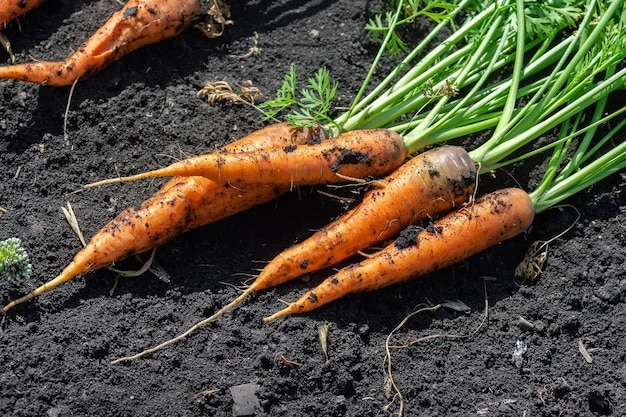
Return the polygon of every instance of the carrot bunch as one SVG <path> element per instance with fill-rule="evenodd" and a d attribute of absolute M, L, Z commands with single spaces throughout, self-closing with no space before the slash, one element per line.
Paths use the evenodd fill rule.
<path fill-rule="evenodd" d="M 406 68 L 429 44 L 425 41 L 408 54 L 398 67 L 363 99 L 360 92 L 350 109 L 328 126 L 337 130 L 385 127 L 402 133 L 407 152 L 411 154 L 424 147 L 483 130 L 492 130 L 489 139 L 454 163 L 469 168 L 457 184 L 458 200 L 436 193 L 443 186 L 431 182 L 445 172 L 439 160 L 436 165 L 422 164 L 421 173 L 406 181 L 402 179 L 435 153 L 445 154 L 455 147 L 436 148 L 415 156 L 388 177 L 375 182 L 361 204 L 303 242 L 277 255 L 245 291 L 213 315 L 201 321 L 176 337 L 138 354 L 118 359 L 114 363 L 134 359 L 169 346 L 238 305 L 252 293 L 287 281 L 304 273 L 327 267 L 391 236 L 397 237 L 391 244 L 361 261 L 335 272 L 322 283 L 265 320 L 270 321 L 282 316 L 310 311 L 352 292 L 373 290 L 442 268 L 519 234 L 531 224 L 536 213 L 541 213 L 573 194 L 626 166 L 626 141 L 603 155 L 602 149 L 626 124 L 624 120 L 603 137 L 596 137 L 599 127 L 625 112 L 626 108 L 607 114 L 605 108 L 607 96 L 626 82 L 626 70 L 620 64 L 626 56 L 620 42 L 624 22 L 616 2 L 605 10 L 592 5 L 551 15 L 554 33 L 535 32 L 525 19 L 535 19 L 542 9 L 516 7 L 514 0 L 475 12 L 448 40 L 436 46 L 410 69 Z M 537 189 L 529 194 L 520 189 L 505 189 L 474 199 L 470 197 L 474 191 L 471 179 L 478 175 L 547 151 L 553 152 L 544 177 Z M 525 149 L 544 134 L 560 126 L 559 135 L 553 142 L 511 157 L 519 149 Z M 557 37 L 559 31 L 572 24 L 580 24 L 569 36 Z M 593 109 L 593 117 L 584 124 L 582 116 L 587 109 Z M 506 63 L 512 63 L 511 76 L 501 77 Z M 584 137 L 580 147 L 572 149 L 573 138 Z M 451 17 L 468 6 L 468 1 L 462 1 Z M 451 20 L 445 19 L 433 32 L 433 37 Z M 497 83 L 488 84 L 489 75 L 498 72 Z M 403 10 L 401 1 L 391 27 Z M 421 199 L 413 195 L 419 188 L 425 193 Z M 382 46 L 393 36 L 390 28 Z M 460 88 L 467 88 L 467 93 L 457 97 Z M 565 157 L 574 154 L 568 163 Z M 441 200 L 441 207 L 432 203 Z"/>
<path fill-rule="evenodd" d="M 373 290 L 448 266 L 524 231 L 538 214 L 594 182 L 626 166 L 626 141 L 604 155 L 599 151 L 626 123 L 622 122 L 600 140 L 596 136 L 599 126 L 626 112 L 626 108 L 605 115 L 606 97 L 626 82 L 626 68 L 620 65 L 626 54 L 619 41 L 626 23 L 618 1 L 601 8 L 570 9 L 551 14 L 553 32 L 545 32 L 545 25 L 532 25 L 543 11 L 524 7 L 523 2 L 506 0 L 479 10 L 470 10 L 471 0 L 463 0 L 432 33 L 437 33 L 461 11 L 467 11 L 467 19 L 446 42 L 434 47 L 409 70 L 408 63 L 420 56 L 428 43 L 419 44 L 367 97 L 358 96 L 350 109 L 327 127 L 338 137 L 321 140 L 321 134 L 305 135 L 306 143 L 273 141 L 250 152 L 246 147 L 220 150 L 140 174 L 101 181 L 86 187 L 163 176 L 184 176 L 169 183 L 138 211 L 125 211 L 99 234 L 58 278 L 6 306 L 4 311 L 84 272 L 164 242 L 175 234 L 237 212 L 294 186 L 333 183 L 380 176 L 365 195 L 361 204 L 301 243 L 277 255 L 244 292 L 213 315 L 176 338 L 124 360 L 132 359 L 165 347 L 232 309 L 254 292 L 287 282 L 305 273 L 327 268 L 372 246 L 395 238 L 386 248 L 331 275 L 326 281 L 266 320 L 312 310 L 352 292 Z M 478 175 L 547 151 L 553 151 L 543 182 L 531 194 L 519 189 L 505 189 L 474 199 Z M 420 149 L 486 129 L 492 133 L 484 143 L 469 152 L 455 146 L 440 146 L 415 155 Z M 519 154 L 547 132 L 560 127 L 560 135 L 546 146 Z M 380 51 L 395 37 L 393 29 L 404 9 L 400 1 Z M 125 238 L 123 228 L 140 231 L 146 238 L 134 243 Z M 222 209 L 221 201 L 243 200 L 243 205 Z M 122 236 L 113 251 L 99 243 Z M 569 36 L 556 37 L 563 28 L 580 23 Z M 573 138 L 585 137 L 570 161 Z M 593 109 L 593 117 L 585 124 L 582 116 L 587 109 Z M 170 206 L 176 207 L 176 216 L 168 220 Z M 500 74 L 497 83 L 488 82 L 494 72 Z M 210 210 L 213 214 L 201 217 L 196 210 Z M 167 219 L 154 221 L 152 210 Z M 503 69 L 512 67 L 510 76 L 502 76 Z M 164 236 L 147 227 L 152 222 Z M 239 190 L 251 191 L 246 199 Z M 317 85 L 333 85 L 320 79 Z"/>

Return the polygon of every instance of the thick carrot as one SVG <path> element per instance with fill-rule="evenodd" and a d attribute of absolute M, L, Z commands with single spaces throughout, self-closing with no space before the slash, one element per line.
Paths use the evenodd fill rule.
<path fill-rule="evenodd" d="M 7 23 L 20 16 L 44 2 L 46 0 L 3 0 L 0 6 L 0 30 L 4 28 Z"/>
<path fill-rule="evenodd" d="M 463 148 L 452 146 L 443 146 L 422 153 L 414 157 L 388 176 L 376 183 L 376 187 L 367 193 L 360 204 L 302 242 L 282 252 L 263 269 L 255 282 L 248 289 L 248 293 L 278 285 L 297 277 L 335 264 L 370 246 L 391 238 L 409 225 L 431 216 L 445 212 L 468 201 L 474 192 L 476 180 L 476 170 L 474 162 Z"/>
<path fill-rule="evenodd" d="M 263 319 L 269 321 L 285 315 L 308 312 L 351 293 L 374 290 L 443 268 L 465 259 L 524 231 L 532 223 L 534 216 L 534 206 L 527 193 L 520 189 L 511 188 L 490 193 L 463 208 L 453 212 L 435 222 L 429 228 L 418 231 L 412 236 L 403 234 L 393 243 L 367 259 L 342 269 L 284 309 Z"/>
<path fill-rule="evenodd" d="M 131 176 L 105 180 L 84 186 L 88 188 L 106 184 L 163 176 L 203 176 L 220 183 L 256 183 L 302 185 L 322 184 L 346 181 L 345 177 L 358 178 L 386 175 L 401 165 L 406 156 L 406 149 L 401 136 L 389 130 L 382 129 L 352 131 L 320 143 L 295 146 L 283 146 L 255 152 L 231 153 L 226 151 L 203 155 L 183 160 L 167 167 Z"/>
<path fill-rule="evenodd" d="M 175 36 L 192 23 L 199 11 L 199 0 L 130 0 L 123 8 L 117 12 L 87 41 L 63 61 L 55 62 L 36 62 L 0 67 L 0 79 L 8 78 L 54 86 L 65 86 L 73 84 L 78 78 L 85 79 L 127 54 L 145 45 Z"/>
<path fill-rule="evenodd" d="M 154 195 L 143 203 L 139 209 L 132 208 L 125 210 L 98 232 L 91 240 L 87 246 L 77 253 L 72 262 L 54 279 L 42 285 L 27 295 L 8 304 L 2 309 L 5 311 L 42 293 L 70 280 L 79 274 L 104 267 L 163 244 L 180 234 L 200 226 L 214 222 L 272 199 L 282 192 L 287 191 L 289 187 L 277 188 L 271 185 L 248 184 L 243 187 L 235 188 L 226 184 L 219 184 L 203 177 L 174 177 Z M 282 122 L 260 130 L 223 148 L 233 152 L 238 152 L 276 146 L 291 146 L 312 141 L 316 142 L 324 138 L 323 131 L 317 128 L 295 129 Z"/>

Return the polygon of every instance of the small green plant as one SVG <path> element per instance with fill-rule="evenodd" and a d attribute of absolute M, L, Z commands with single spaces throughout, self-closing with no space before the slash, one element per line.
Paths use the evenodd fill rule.
<path fill-rule="evenodd" d="M 332 100 L 336 94 L 338 83 L 331 81 L 329 71 L 325 68 L 320 68 L 308 82 L 307 86 L 298 92 L 297 87 L 297 80 L 296 69 L 293 64 L 285 76 L 282 85 L 277 91 L 275 98 L 262 103 L 258 106 L 263 112 L 266 120 L 275 118 L 279 114 L 289 109 L 291 113 L 285 114 L 284 119 L 297 125 L 309 125 L 321 121 L 332 122 L 329 113 Z"/>
<path fill-rule="evenodd" d="M 29 279 L 32 272 L 32 269 L 27 252 L 22 246 L 20 239 L 16 238 L 10 238 L 0 242 L 0 274 L 5 274 L 9 280 L 18 280 L 22 278 Z"/>

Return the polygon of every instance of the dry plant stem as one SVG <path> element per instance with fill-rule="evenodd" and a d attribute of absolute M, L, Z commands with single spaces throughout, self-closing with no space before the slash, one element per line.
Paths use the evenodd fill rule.
<path fill-rule="evenodd" d="M 423 307 L 407 315 L 388 335 L 385 342 L 386 364 L 386 371 L 391 385 L 399 399 L 399 407 L 397 415 L 399 417 L 403 415 L 404 402 L 402 394 L 394 380 L 392 370 L 393 370 L 391 352 L 391 348 L 405 348 L 420 342 L 440 338 L 455 339 L 468 338 L 473 336 L 482 328 L 488 317 L 489 309 L 489 304 L 486 283 L 483 279 L 484 301 L 484 311 L 480 322 L 476 328 L 469 333 L 464 335 L 448 334 L 436 334 L 425 336 L 410 342 L 409 344 L 401 346 L 391 346 L 390 342 L 392 335 L 405 325 L 408 320 L 419 313 L 438 310 L 442 307 L 442 303 L 431 307 Z"/>
<path fill-rule="evenodd" d="M 328 350 L 328 342 L 329 324 L 326 324 L 318 326 L 318 334 L 323 353 L 324 353 L 325 361 L 327 362 L 329 361 Z"/>
<path fill-rule="evenodd" d="M 10 42 L 2 30 L 0 30 L 0 42 L 9 55 L 12 64 L 13 63 L 15 62 L 15 56 L 13 55 Z"/>
<path fill-rule="evenodd" d="M 230 85 L 225 81 L 207 82 L 202 89 L 198 91 L 196 95 L 197 97 L 206 98 L 208 103 L 212 105 L 217 104 L 215 103 L 226 101 L 233 104 L 240 104 L 247 105 L 256 109 L 259 110 L 257 106 L 254 103 L 257 98 L 262 95 L 259 89 L 253 85 L 251 81 L 247 80 L 242 84 L 237 84 L 240 90 L 239 94 L 235 93 Z"/>
<path fill-rule="evenodd" d="M 520 264 L 515 268 L 515 275 L 519 277 L 533 281 L 538 278 L 542 272 L 542 268 L 547 259 L 548 253 L 548 245 L 555 240 L 563 236 L 573 228 L 579 220 L 581 216 L 580 212 L 575 206 L 569 205 L 558 205 L 551 208 L 559 208 L 568 207 L 573 209 L 577 212 L 577 217 L 571 225 L 555 236 L 545 241 L 538 240 L 532 243 Z"/>
<path fill-rule="evenodd" d="M 404 326 L 408 320 L 417 314 L 427 311 L 434 311 L 440 308 L 442 305 L 438 305 L 431 307 L 426 307 L 418 309 L 405 317 L 388 335 L 385 342 L 386 364 L 386 370 L 389 382 L 395 392 L 395 396 L 399 399 L 399 403 L 398 416 L 402 416 L 404 404 L 402 393 L 395 382 L 392 370 L 392 360 L 390 350 L 390 340 L 394 333 Z"/>
<path fill-rule="evenodd" d="M 76 235 L 79 239 L 83 246 L 86 246 L 86 242 L 82 233 L 79 226 L 78 221 L 71 205 L 68 201 L 67 204 L 67 208 L 61 207 L 63 213 L 71 228 Z"/>
<path fill-rule="evenodd" d="M 227 25 L 232 25 L 235 23 L 230 19 L 230 7 L 226 2 L 219 0 L 208 0 L 212 2 L 212 6 L 207 11 L 204 21 L 194 25 L 194 28 L 200 31 L 208 38 L 216 38 L 222 36 Z"/>
<path fill-rule="evenodd" d="M 67 131 L 67 123 L 70 107 L 71 101 L 76 85 L 81 77 L 77 77 L 76 79 L 71 86 L 65 111 L 64 116 L 63 129 L 64 137 L 66 144 L 69 144 L 69 135 Z"/>

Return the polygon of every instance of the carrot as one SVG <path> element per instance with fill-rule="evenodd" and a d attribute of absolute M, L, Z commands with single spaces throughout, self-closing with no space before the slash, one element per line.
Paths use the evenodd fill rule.
<path fill-rule="evenodd" d="M 367 193 L 360 204 L 302 242 L 284 251 L 264 267 L 257 279 L 247 290 L 248 293 L 278 285 L 297 277 L 335 264 L 372 245 L 394 237 L 407 226 L 431 216 L 445 212 L 468 201 L 475 191 L 476 171 L 475 164 L 464 149 L 456 146 L 443 146 L 422 153 L 414 157 L 394 172 L 376 183 L 376 187 Z"/>
<path fill-rule="evenodd" d="M 133 356 L 118 359 L 114 363 L 135 359 L 163 348 L 180 340 L 199 328 L 213 321 L 237 306 L 253 293 L 287 282 L 303 274 L 335 264 L 365 248 L 394 236 L 407 226 L 428 216 L 445 211 L 468 200 L 473 195 L 476 177 L 475 164 L 464 149 L 452 146 L 443 146 L 420 154 L 410 160 L 390 175 L 377 182 L 378 187 L 368 192 L 359 205 L 301 243 L 281 253 L 265 267 L 255 281 L 237 297 L 208 318 L 202 320 L 180 335 L 161 344 Z"/>
<path fill-rule="evenodd" d="M 113 183 L 163 176 L 203 176 L 220 183 L 255 183 L 305 185 L 322 184 L 345 181 L 342 177 L 360 178 L 385 175 L 402 164 L 406 155 L 406 149 L 401 136 L 389 130 L 383 129 L 373 129 L 348 132 L 320 143 L 278 147 L 255 152 L 231 153 L 226 151 L 203 155 L 180 161 L 167 167 L 127 177 L 109 179 L 86 185 L 87 188 Z"/>
<path fill-rule="evenodd" d="M 0 29 L 4 28 L 9 22 L 20 16 L 24 14 L 30 10 L 38 6 L 46 0 L 4 0 L 0 6 Z"/>
<path fill-rule="evenodd" d="M 114 13 L 108 21 L 87 41 L 63 61 L 55 62 L 36 62 L 0 67 L 0 79 L 13 79 L 53 86 L 63 86 L 72 85 L 78 78 L 85 79 L 127 54 L 145 45 L 175 36 L 192 23 L 199 11 L 199 0 L 130 0 L 122 9 Z"/>
<path fill-rule="evenodd" d="M 2 309 L 5 311 L 69 280 L 82 273 L 101 268 L 161 245 L 178 235 L 195 228 L 224 218 L 275 198 L 280 193 L 288 190 L 288 186 L 277 188 L 271 185 L 248 184 L 244 187 L 236 188 L 226 184 L 219 184 L 203 177 L 195 177 L 184 178 L 178 177 L 171 180 L 149 199 L 142 203 L 140 209 L 130 208 L 122 212 L 96 234 L 85 248 L 78 252 L 71 263 L 54 279 L 37 288 L 27 295 L 8 304 Z M 291 146 L 323 138 L 323 132 L 317 128 L 305 128 L 296 130 L 284 122 L 260 130 L 223 148 L 233 152 L 260 149 L 266 146 Z"/>
<path fill-rule="evenodd" d="M 510 188 L 488 194 L 463 208 L 453 212 L 435 222 L 428 229 L 412 230 L 418 234 L 411 236 L 404 233 L 389 246 L 363 261 L 344 268 L 282 310 L 264 319 L 270 321 L 285 315 L 308 312 L 351 293 L 363 291 L 371 291 L 446 267 L 480 252 L 500 242 L 513 237 L 524 231 L 533 221 L 535 212 L 533 203 L 528 194 L 520 189 Z"/>

